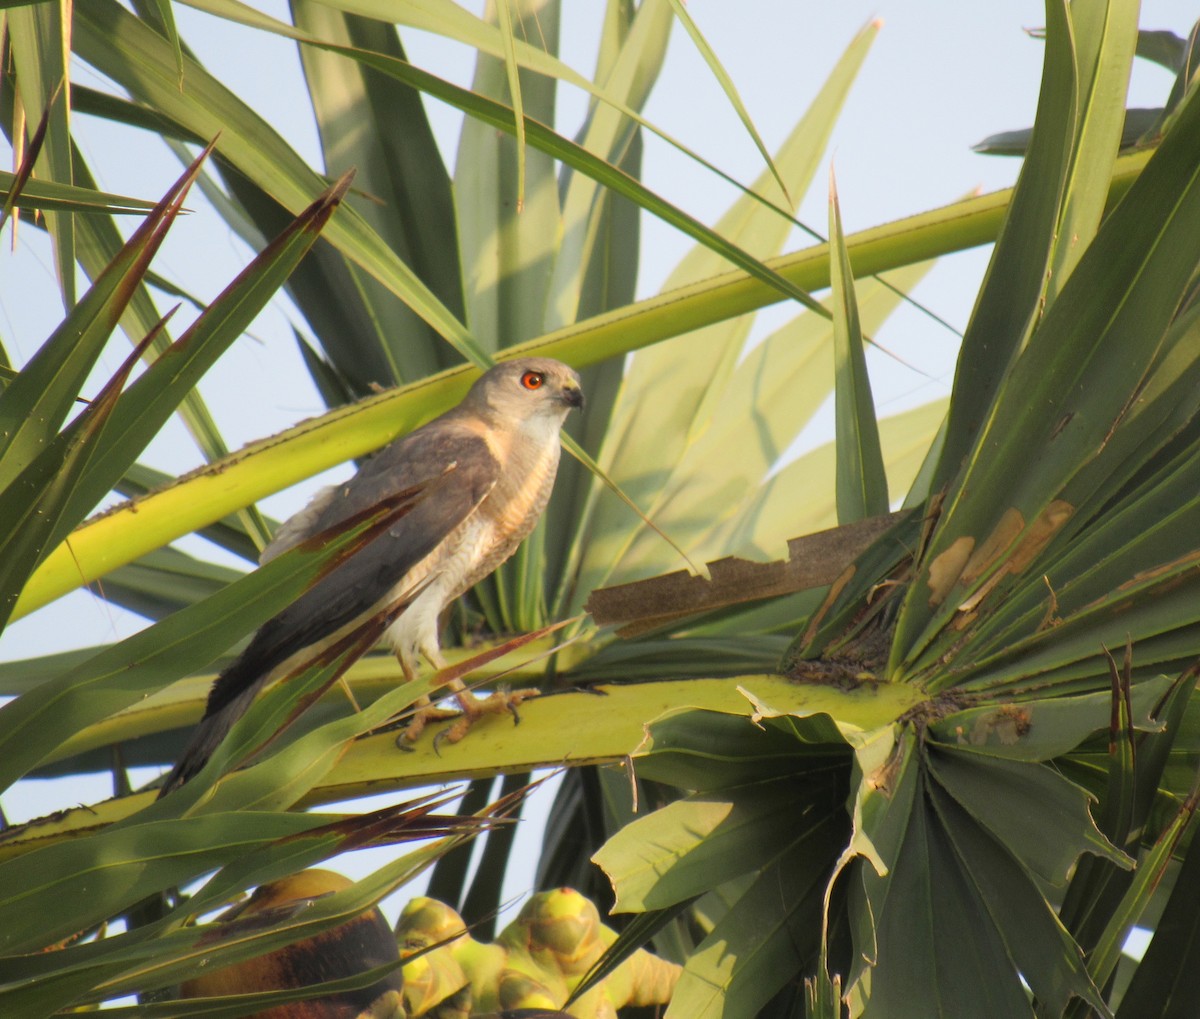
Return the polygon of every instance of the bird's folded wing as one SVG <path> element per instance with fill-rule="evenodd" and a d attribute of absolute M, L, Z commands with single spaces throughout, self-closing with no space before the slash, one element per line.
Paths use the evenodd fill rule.
<path fill-rule="evenodd" d="M 340 523 L 404 489 L 427 485 L 429 492 L 385 532 L 325 574 L 309 590 L 259 629 L 241 656 L 219 677 L 210 694 L 208 712 L 217 711 L 249 686 L 261 682 L 279 664 L 304 649 L 316 650 L 345 626 L 374 611 L 383 611 L 390 591 L 478 508 L 497 481 L 499 466 L 482 437 L 460 431 L 421 434 L 422 429 L 370 459 L 353 479 L 323 498 L 323 505 L 302 534 L 291 536 L 289 546 Z"/>

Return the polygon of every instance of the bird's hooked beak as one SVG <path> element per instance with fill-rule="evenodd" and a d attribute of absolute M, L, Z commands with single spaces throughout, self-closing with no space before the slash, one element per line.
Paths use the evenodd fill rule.
<path fill-rule="evenodd" d="M 566 405 L 571 408 L 581 409 L 584 405 L 584 397 L 581 389 L 575 382 L 568 382 L 563 385 L 562 389 L 561 398 Z"/>

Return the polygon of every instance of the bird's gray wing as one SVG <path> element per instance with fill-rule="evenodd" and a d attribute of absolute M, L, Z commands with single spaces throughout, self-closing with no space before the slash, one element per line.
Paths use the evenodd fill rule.
<path fill-rule="evenodd" d="M 382 612 L 390 590 L 476 509 L 496 483 L 500 467 L 482 437 L 462 429 L 425 427 L 378 453 L 332 498 L 327 498 L 307 534 L 297 537 L 297 541 L 336 525 L 404 490 L 429 483 L 430 492 L 384 533 L 330 570 L 297 600 L 261 626 L 243 652 L 214 682 L 202 721 L 161 791 L 169 791 L 197 773 L 276 667 L 297 652 L 316 648 L 342 628 L 375 608 Z"/>
<path fill-rule="evenodd" d="M 311 526 L 309 534 L 319 533 L 403 490 L 424 484 L 433 484 L 432 492 L 383 534 L 331 570 L 298 599 L 261 627 L 240 657 L 217 679 L 209 699 L 209 712 L 217 709 L 241 687 L 268 673 L 296 651 L 314 646 L 379 603 L 405 574 L 426 557 L 474 511 L 496 482 L 500 468 L 484 440 L 471 432 L 426 427 L 387 448 L 365 463 L 359 473 L 327 500 Z"/>
<path fill-rule="evenodd" d="M 475 433 L 463 428 L 449 413 L 417 429 L 367 458 L 350 480 L 319 489 L 306 506 L 282 523 L 260 556 L 260 562 L 265 563 L 305 540 L 390 496 L 438 477 L 451 462 L 461 458 L 464 465 L 478 470 L 489 460 L 493 478 L 498 467 L 482 439 Z"/>
<path fill-rule="evenodd" d="M 319 489 L 306 506 L 285 521 L 281 523 L 270 541 L 263 549 L 259 557 L 259 564 L 264 565 L 315 533 L 314 524 L 332 503 L 337 500 L 344 486 L 335 484 Z"/>

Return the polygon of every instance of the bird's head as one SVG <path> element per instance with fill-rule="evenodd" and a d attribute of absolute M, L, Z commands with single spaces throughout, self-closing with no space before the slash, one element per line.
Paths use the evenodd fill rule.
<path fill-rule="evenodd" d="M 522 422 L 552 422 L 556 427 L 561 425 L 570 409 L 583 407 L 583 397 L 578 373 L 564 363 L 548 358 L 522 358 L 499 363 L 480 377 L 471 388 L 467 400 L 492 415 Z"/>

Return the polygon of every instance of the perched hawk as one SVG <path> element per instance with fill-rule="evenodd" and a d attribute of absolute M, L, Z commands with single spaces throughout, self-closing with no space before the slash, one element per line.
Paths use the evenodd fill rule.
<path fill-rule="evenodd" d="M 548 502 L 560 455 L 560 429 L 570 409 L 583 406 L 579 375 L 565 364 L 546 358 L 527 358 L 500 363 L 478 378 L 460 404 L 377 453 L 348 482 L 321 490 L 306 507 L 283 524 L 262 557 L 264 562 L 306 539 L 397 494 L 433 483 L 428 496 L 386 531 L 324 576 L 295 602 L 259 628 L 244 651 L 214 682 L 203 719 L 163 786 L 161 796 L 195 775 L 258 693 L 269 681 L 288 672 L 306 657 L 405 600 L 413 599 L 385 632 L 407 678 L 415 677 L 421 655 L 440 669 L 439 617 L 445 607 L 507 559 L 534 527 Z M 456 680 L 452 685 L 467 720 L 496 707 L 496 701 L 482 708 Z M 415 739 L 424 715 L 409 731 Z"/>

